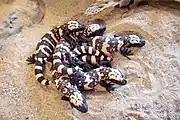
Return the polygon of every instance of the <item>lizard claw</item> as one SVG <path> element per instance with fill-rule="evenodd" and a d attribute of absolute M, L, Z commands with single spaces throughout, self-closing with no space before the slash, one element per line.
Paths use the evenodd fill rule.
<path fill-rule="evenodd" d="M 134 55 L 134 53 L 132 53 L 132 50 L 127 51 L 129 50 L 127 50 L 126 54 L 129 55 Z"/>
<path fill-rule="evenodd" d="M 105 89 L 110 93 L 115 90 L 115 87 L 110 86 Z"/>

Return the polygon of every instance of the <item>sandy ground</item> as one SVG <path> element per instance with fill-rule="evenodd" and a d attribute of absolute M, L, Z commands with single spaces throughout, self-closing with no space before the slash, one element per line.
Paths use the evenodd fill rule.
<path fill-rule="evenodd" d="M 137 120 L 141 120 L 143 118 L 146 120 L 180 120 L 180 95 L 178 94 L 180 87 L 180 15 L 180 11 L 163 6 L 163 7 L 142 6 L 134 10 L 122 15 L 127 10 L 113 9 L 108 9 L 97 15 L 90 16 L 86 16 L 81 13 L 94 1 L 85 2 L 84 0 L 68 0 L 65 2 L 57 0 L 45 0 L 45 15 L 43 21 L 40 23 L 29 26 L 25 26 L 20 33 L 11 36 L 6 39 L 1 39 L 0 48 L 0 120 L 64 120 L 68 119 L 83 120 L 87 120 L 91 119 L 98 120 L 119 120 L 127 119 L 127 116 L 134 116 Z M 70 18 L 86 21 L 96 18 L 104 18 L 107 22 L 108 31 L 115 31 L 119 32 L 126 31 L 134 31 L 143 36 L 147 42 L 146 46 L 139 50 L 138 49 L 135 55 L 131 56 L 132 60 L 128 60 L 119 54 L 116 55 L 113 62 L 113 66 L 121 70 L 126 74 L 129 81 L 127 85 L 122 87 L 118 86 L 116 90 L 111 94 L 107 93 L 103 88 L 98 88 L 96 92 L 88 92 L 86 97 L 89 107 L 88 113 L 83 114 L 74 109 L 72 110 L 70 106 L 67 102 L 60 100 L 61 96 L 54 87 L 41 87 L 35 79 L 33 70 L 34 66 L 28 66 L 25 60 L 35 49 L 37 43 L 40 39 L 40 37 L 54 25 L 60 24 Z M 3 17 L 9 13 L 0 13 L 0 20 L 2 21 Z M 22 4 L 24 0 L 18 0 L 12 4 Z M 11 4 L 0 4 L 3 6 L 10 6 L 9 11 L 12 7 Z M 46 77 L 51 77 L 48 73 Z"/>

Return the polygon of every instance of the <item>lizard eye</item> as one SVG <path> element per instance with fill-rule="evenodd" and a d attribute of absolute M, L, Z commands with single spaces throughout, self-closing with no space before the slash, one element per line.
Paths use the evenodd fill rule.
<path fill-rule="evenodd" d="M 133 44 L 135 42 L 137 42 L 133 39 L 130 39 L 130 43 Z"/>

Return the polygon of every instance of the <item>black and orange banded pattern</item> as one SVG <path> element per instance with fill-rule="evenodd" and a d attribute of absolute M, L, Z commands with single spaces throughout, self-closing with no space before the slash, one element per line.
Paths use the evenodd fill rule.
<path fill-rule="evenodd" d="M 73 32 L 82 31 L 85 29 L 85 26 L 77 21 L 69 21 L 63 25 L 55 27 L 52 29 L 42 37 L 41 36 L 41 41 L 37 44 L 36 51 L 36 53 L 29 57 L 27 60 L 29 63 L 30 64 L 34 64 L 35 62 L 35 74 L 37 81 L 43 85 L 48 85 L 52 83 L 49 80 L 45 79 L 43 74 L 44 70 L 44 68 L 45 64 L 50 56 L 52 56 L 57 45 L 58 44 L 65 40 L 67 40 L 63 38 L 69 34 L 73 34 Z M 65 71 L 64 68 L 63 71 Z M 71 25 L 72 24 L 74 25 Z"/>

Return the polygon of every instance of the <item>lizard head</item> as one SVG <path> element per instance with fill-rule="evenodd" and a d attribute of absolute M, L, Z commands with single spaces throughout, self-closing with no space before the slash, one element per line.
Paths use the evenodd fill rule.
<path fill-rule="evenodd" d="M 82 93 L 78 90 L 74 91 L 70 94 L 69 99 L 70 102 L 72 106 L 83 113 L 86 113 L 88 110 L 88 106 L 86 100 L 86 99 Z"/>
<path fill-rule="evenodd" d="M 141 37 L 137 35 L 133 34 L 135 35 L 131 34 L 133 35 L 129 35 L 125 38 L 128 38 L 123 41 L 128 44 L 128 47 L 143 47 L 145 44 L 145 40 Z"/>
<path fill-rule="evenodd" d="M 101 36 L 106 30 L 106 24 L 104 20 L 100 19 L 95 19 L 91 24 L 87 25 L 86 29 L 86 33 L 88 37 L 97 36 Z"/>
<path fill-rule="evenodd" d="M 125 79 L 125 76 L 120 70 L 108 67 L 102 67 L 102 66 L 98 69 L 100 70 L 100 74 L 103 81 L 104 79 L 107 83 L 107 81 L 120 85 L 124 85 L 127 84 L 128 80 L 127 82 L 127 79 Z"/>
<path fill-rule="evenodd" d="M 67 21 L 67 26 L 68 30 L 72 31 L 70 32 L 74 32 L 83 31 L 85 29 L 85 25 L 77 21 L 72 20 L 68 22 Z"/>
<path fill-rule="evenodd" d="M 108 80 L 113 83 L 120 85 L 126 85 L 128 81 L 127 82 L 127 78 L 126 80 L 125 77 L 123 73 L 119 70 L 117 69 L 111 68 L 109 73 L 108 74 Z"/>
<path fill-rule="evenodd" d="M 131 59 L 127 56 L 129 55 L 133 55 L 134 54 L 130 52 L 132 51 L 128 49 L 133 47 L 136 48 L 138 48 L 143 47 L 145 44 L 145 40 L 141 37 L 135 34 L 130 34 L 128 35 L 121 35 L 123 36 L 118 35 L 114 35 L 115 38 L 118 39 L 119 45 L 119 50 L 121 54 L 129 59 Z"/>
<path fill-rule="evenodd" d="M 67 77 L 60 77 L 60 78 L 55 80 L 55 83 L 58 90 L 63 93 L 65 97 L 67 97 L 69 101 L 72 106 L 73 107 L 82 112 L 83 113 L 87 112 L 88 110 L 88 105 L 86 101 L 86 99 L 83 94 L 79 91 L 76 85 L 71 84 L 70 79 L 70 78 L 66 76 Z"/>

